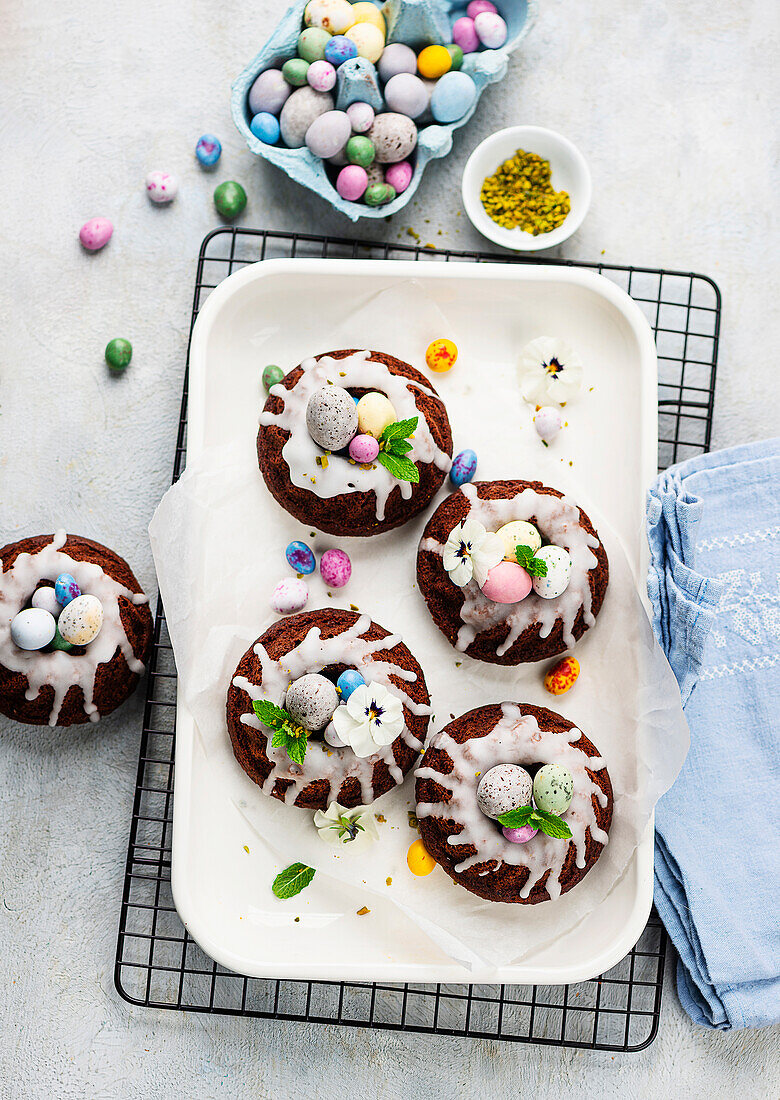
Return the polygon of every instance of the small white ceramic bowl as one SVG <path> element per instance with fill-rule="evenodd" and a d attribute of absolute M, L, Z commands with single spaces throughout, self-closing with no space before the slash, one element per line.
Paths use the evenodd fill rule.
<path fill-rule="evenodd" d="M 579 228 L 589 208 L 592 187 L 589 170 L 581 153 L 568 139 L 551 130 L 533 126 L 515 126 L 496 132 L 482 142 L 471 154 L 464 170 L 462 182 L 462 197 L 467 214 L 477 230 L 497 244 L 513 250 L 532 251 L 549 248 L 564 242 Z M 551 184 L 557 190 L 566 190 L 570 196 L 571 210 L 563 223 L 554 230 L 536 236 L 519 228 L 507 229 L 494 222 L 484 210 L 480 197 L 483 181 L 495 172 L 504 161 L 512 157 L 519 148 L 537 154 L 550 162 L 552 171 Z"/>

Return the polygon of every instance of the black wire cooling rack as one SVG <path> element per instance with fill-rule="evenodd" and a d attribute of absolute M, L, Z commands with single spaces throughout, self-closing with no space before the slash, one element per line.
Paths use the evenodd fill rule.
<path fill-rule="evenodd" d="M 654 911 L 637 945 L 624 960 L 597 979 L 568 986 L 491 986 L 346 983 L 253 979 L 230 972 L 212 961 L 188 935 L 174 908 L 170 886 L 176 698 L 176 670 L 162 606 L 158 603 L 120 918 L 115 971 L 116 988 L 127 1001 L 140 1006 L 502 1040 L 622 1052 L 637 1051 L 654 1041 L 659 1022 L 667 938 Z M 612 265 L 438 249 L 432 245 L 393 244 L 228 227 L 206 236 L 199 255 L 191 323 L 208 295 L 225 277 L 249 263 L 277 257 L 305 257 L 560 264 L 593 269 L 624 288 L 640 306 L 654 330 L 659 360 L 659 469 L 710 448 L 721 303 L 717 284 L 699 274 Z M 185 375 L 173 479 L 180 477 L 185 461 L 188 387 Z"/>

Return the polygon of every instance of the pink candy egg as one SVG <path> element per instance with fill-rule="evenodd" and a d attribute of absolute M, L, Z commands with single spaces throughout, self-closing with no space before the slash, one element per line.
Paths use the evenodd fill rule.
<path fill-rule="evenodd" d="M 502 827 L 502 832 L 505 838 L 512 843 L 525 843 L 532 839 L 537 835 L 538 830 L 529 825 L 520 828 L 514 829 L 507 827 Z"/>
<path fill-rule="evenodd" d="M 482 587 L 482 592 L 487 599 L 499 604 L 513 604 L 521 601 L 530 593 L 532 586 L 532 581 L 529 573 L 516 562 L 502 561 L 488 572 L 487 579 Z"/>
<path fill-rule="evenodd" d="M 293 613 L 302 610 L 308 600 L 308 587 L 303 579 L 295 578 L 285 578 L 278 583 L 271 594 L 270 604 L 273 611 L 284 615 Z"/>
<path fill-rule="evenodd" d="M 310 65 L 307 71 L 306 76 L 307 82 L 315 91 L 322 92 L 328 92 L 335 86 L 336 80 L 336 69 L 328 62 L 324 60 L 317 60 Z"/>
<path fill-rule="evenodd" d="M 109 219 L 102 217 L 94 217 L 83 224 L 78 234 L 80 241 L 84 248 L 90 251 L 96 251 L 103 248 L 107 244 L 113 233 L 113 225 Z"/>
<path fill-rule="evenodd" d="M 474 21 L 474 28 L 477 36 L 482 45 L 490 49 L 497 49 L 504 45 L 507 39 L 508 33 L 506 22 L 497 13 L 485 11 L 477 15 Z"/>
<path fill-rule="evenodd" d="M 326 585 L 330 587 L 339 588 L 347 584 L 351 575 L 351 562 L 349 557 L 344 551 L 337 549 L 330 549 L 323 554 L 320 563 L 321 574 Z"/>
<path fill-rule="evenodd" d="M 347 201 L 357 201 L 362 197 L 368 186 L 368 176 L 365 169 L 356 165 L 348 165 L 339 172 L 336 183 L 336 188 L 339 195 Z M 361 459 L 356 459 L 356 461 L 372 461 Z"/>
<path fill-rule="evenodd" d="M 497 9 L 492 0 L 471 0 L 467 7 L 467 16 L 472 19 L 483 12 L 489 12 L 496 13 Z"/>
<path fill-rule="evenodd" d="M 362 464 L 374 462 L 379 452 L 379 443 L 373 436 L 362 434 L 354 437 L 349 445 L 349 453 L 351 458 L 356 462 Z"/>
<path fill-rule="evenodd" d="M 479 49 L 480 42 L 475 29 L 475 24 L 473 19 L 466 17 L 462 17 L 455 21 L 453 26 L 452 35 L 453 43 L 459 46 L 462 50 L 464 54 L 475 52 Z"/>
<path fill-rule="evenodd" d="M 410 163 L 406 161 L 401 162 L 388 166 L 385 172 L 385 182 L 391 185 L 395 190 L 398 195 L 407 189 L 412 179 L 413 173 L 413 169 Z"/>

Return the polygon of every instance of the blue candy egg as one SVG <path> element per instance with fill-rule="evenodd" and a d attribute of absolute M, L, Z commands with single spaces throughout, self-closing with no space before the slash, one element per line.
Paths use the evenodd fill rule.
<path fill-rule="evenodd" d="M 308 545 L 301 541 L 293 541 L 287 547 L 285 553 L 288 563 L 295 572 L 306 575 L 310 574 L 315 570 L 316 564 L 315 556 L 312 550 Z"/>
<path fill-rule="evenodd" d="M 278 119 L 273 115 L 267 112 L 260 112 L 253 117 L 250 124 L 250 130 L 257 138 L 265 144 L 273 145 L 278 142 L 280 135 L 280 124 Z"/>
<path fill-rule="evenodd" d="M 468 111 L 475 102 L 477 95 L 476 85 L 468 74 L 458 71 L 450 71 L 440 78 L 436 84 L 431 97 L 430 108 L 435 120 L 440 123 L 450 123 L 460 120 Z"/>
<path fill-rule="evenodd" d="M 471 481 L 475 476 L 477 465 L 477 454 L 472 450 L 465 450 L 457 455 L 453 460 L 449 476 L 451 482 L 454 486 L 458 487 Z"/>
<path fill-rule="evenodd" d="M 357 45 L 350 39 L 343 35 L 334 35 L 325 46 L 324 53 L 324 58 L 335 67 L 338 67 L 345 62 L 358 56 L 358 52 Z"/>
<path fill-rule="evenodd" d="M 63 573 L 57 577 L 55 584 L 55 593 L 58 603 L 63 606 L 66 606 L 81 595 L 81 589 L 73 576 L 67 573 Z"/>
<path fill-rule="evenodd" d="M 361 685 L 365 685 L 366 681 L 356 670 L 348 669 L 339 675 L 336 686 L 342 702 L 346 702 L 354 691 Z"/>
<path fill-rule="evenodd" d="M 218 138 L 212 134 L 204 134 L 198 140 L 195 151 L 196 157 L 201 165 L 205 167 L 212 167 L 217 163 L 221 155 L 222 147 Z"/>

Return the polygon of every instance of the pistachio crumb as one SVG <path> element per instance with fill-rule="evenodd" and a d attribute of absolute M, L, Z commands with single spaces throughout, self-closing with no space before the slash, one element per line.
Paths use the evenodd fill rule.
<path fill-rule="evenodd" d="M 368 907 L 364 906 L 358 910 L 356 915 L 362 916 L 365 915 L 370 914 L 371 910 Z"/>
<path fill-rule="evenodd" d="M 386 880 L 386 885 L 388 886 L 392 885 L 392 877 L 387 877 Z"/>

